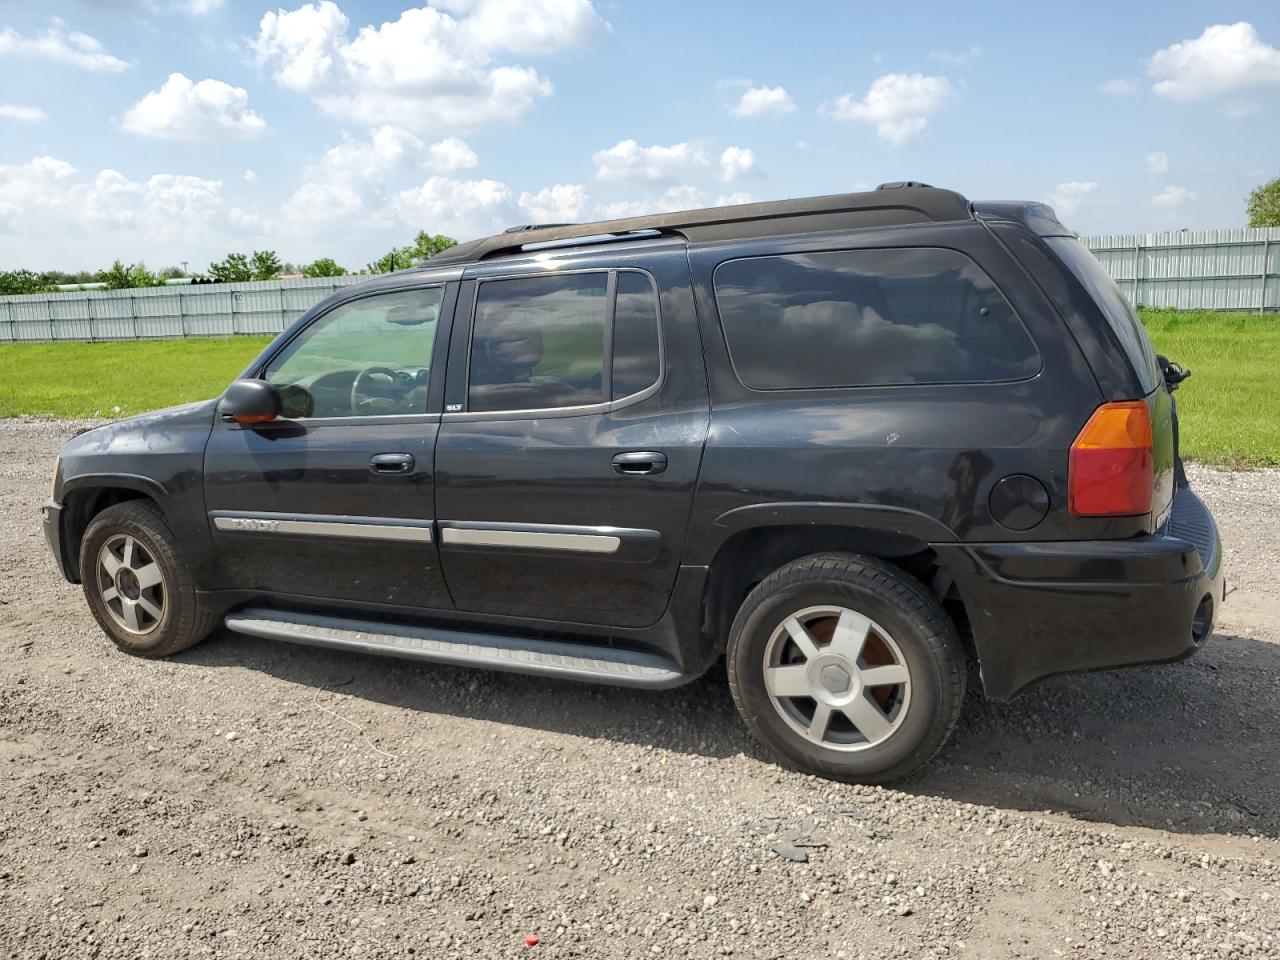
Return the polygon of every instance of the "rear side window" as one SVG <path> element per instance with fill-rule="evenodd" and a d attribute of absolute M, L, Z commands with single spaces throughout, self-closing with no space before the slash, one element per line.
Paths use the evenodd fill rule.
<path fill-rule="evenodd" d="M 472 335 L 467 409 L 470 413 L 552 409 L 596 404 L 637 394 L 659 381 L 661 356 L 656 291 L 649 275 L 625 271 L 554 275 L 482 282 L 478 290 Z"/>
<path fill-rule="evenodd" d="M 714 282 L 720 317 L 734 367 L 744 385 L 762 390 L 1014 380 L 1033 376 L 1041 369 L 1037 349 L 1016 314 L 988 276 L 968 256 L 939 247 L 810 253 L 728 261 L 717 268 Z"/>
<path fill-rule="evenodd" d="M 1076 239 L 1065 237 L 1049 237 L 1046 242 L 1080 282 L 1103 313 L 1136 373 L 1145 393 L 1150 393 L 1158 387 L 1163 378 L 1152 344 L 1133 307 L 1110 275 L 1093 254 Z"/>

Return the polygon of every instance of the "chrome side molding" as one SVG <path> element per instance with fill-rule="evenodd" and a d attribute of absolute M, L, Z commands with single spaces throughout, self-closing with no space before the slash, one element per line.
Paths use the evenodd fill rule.
<path fill-rule="evenodd" d="M 214 527 L 222 531 L 254 534 L 287 535 L 352 539 L 429 543 L 433 541 L 433 521 L 390 518 L 372 518 L 345 516 L 224 511 L 211 516 Z"/>

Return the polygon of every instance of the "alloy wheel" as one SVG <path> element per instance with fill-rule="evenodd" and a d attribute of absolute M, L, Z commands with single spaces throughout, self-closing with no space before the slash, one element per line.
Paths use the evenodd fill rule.
<path fill-rule="evenodd" d="M 773 633 L 765 649 L 763 669 L 766 690 L 775 709 L 792 730 L 810 742 L 828 749 L 844 751 L 864 750 L 886 741 L 902 724 L 911 703 L 911 676 L 900 646 L 885 629 L 861 613 L 847 607 L 826 605 L 806 608 L 786 618 Z"/>
<path fill-rule="evenodd" d="M 105 608 L 116 624 L 131 634 L 146 635 L 156 629 L 164 617 L 167 601 L 167 591 L 162 570 L 153 554 L 143 542 L 133 535 L 121 533 L 108 538 L 99 551 L 96 567 L 98 589 Z"/>

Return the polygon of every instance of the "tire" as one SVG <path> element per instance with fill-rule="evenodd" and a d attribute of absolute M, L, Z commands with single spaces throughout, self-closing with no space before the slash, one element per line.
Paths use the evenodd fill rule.
<path fill-rule="evenodd" d="M 175 538 L 158 509 L 148 501 L 134 500 L 113 505 L 94 517 L 83 536 L 79 561 L 82 586 L 94 618 L 119 649 L 131 654 L 151 658 L 167 657 L 202 641 L 216 627 L 217 617 L 199 602 L 191 575 Z"/>
<path fill-rule="evenodd" d="M 903 779 L 923 767 L 947 742 L 959 718 L 966 687 L 966 657 L 953 622 L 922 584 L 881 560 L 846 554 L 828 554 L 803 558 L 777 569 L 747 596 L 732 625 L 727 652 L 728 676 L 736 707 L 755 736 L 784 762 L 803 771 L 842 781 L 877 784 Z"/>

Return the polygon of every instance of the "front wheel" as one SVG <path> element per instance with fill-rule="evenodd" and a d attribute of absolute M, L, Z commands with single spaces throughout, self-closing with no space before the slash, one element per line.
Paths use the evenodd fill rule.
<path fill-rule="evenodd" d="M 81 544 L 80 565 L 82 588 L 97 622 L 121 651 L 152 658 L 168 656 L 196 644 L 212 631 L 217 618 L 201 605 L 177 542 L 159 510 L 146 501 L 134 500 L 116 504 L 100 512 L 90 523 Z"/>
<path fill-rule="evenodd" d="M 917 581 L 880 560 L 837 553 L 804 558 L 776 570 L 750 593 L 733 623 L 727 653 L 730 684 L 737 707 L 756 737 L 792 766 L 826 777 L 853 782 L 884 783 L 908 776 L 929 761 L 947 741 L 957 721 L 964 698 L 966 669 L 964 653 L 954 626 L 935 598 Z"/>

